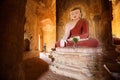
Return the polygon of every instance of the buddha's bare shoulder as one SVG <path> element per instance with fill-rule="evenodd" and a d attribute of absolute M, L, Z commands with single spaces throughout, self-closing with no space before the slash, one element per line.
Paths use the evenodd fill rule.
<path fill-rule="evenodd" d="M 71 25 L 75 23 L 73 21 L 69 21 L 66 25 L 66 26 L 70 26 Z"/>

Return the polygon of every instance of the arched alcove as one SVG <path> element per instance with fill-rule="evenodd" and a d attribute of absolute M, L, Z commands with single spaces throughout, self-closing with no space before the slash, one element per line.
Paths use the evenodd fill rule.
<path fill-rule="evenodd" d="M 24 51 L 30 51 L 30 41 L 28 39 L 24 39 Z"/>
<path fill-rule="evenodd" d="M 56 17 L 55 10 L 56 12 L 55 4 L 56 6 L 55 0 L 27 0 L 26 9 L 25 14 L 26 20 L 24 28 L 26 30 L 27 34 L 31 34 L 32 37 L 30 41 L 30 50 L 41 51 L 42 51 L 43 45 L 44 44 L 46 44 L 46 47 L 47 51 L 50 51 L 52 47 L 53 48 L 56 41 L 56 19 L 55 15 Z"/>

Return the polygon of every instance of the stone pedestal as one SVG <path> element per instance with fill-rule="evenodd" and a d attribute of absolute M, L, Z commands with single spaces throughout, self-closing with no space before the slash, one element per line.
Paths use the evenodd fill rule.
<path fill-rule="evenodd" d="M 60 52 L 60 54 L 64 54 L 69 53 L 67 54 L 74 53 L 89 53 L 87 54 L 92 53 L 102 52 L 102 48 L 100 47 L 95 48 L 85 47 L 75 47 L 77 48 L 70 47 L 67 47 L 63 48 L 56 48 L 56 51 L 57 53 Z"/>
<path fill-rule="evenodd" d="M 101 62 L 102 58 L 100 58 L 102 53 L 102 49 L 100 47 L 96 48 L 57 48 L 56 51 L 55 51 L 52 53 L 55 59 L 54 63 L 49 67 L 55 72 L 62 75 L 74 78 L 78 80 L 94 80 L 95 77 L 98 76 L 98 75 L 95 75 L 99 73 L 100 74 L 102 74 L 102 71 L 104 70 L 101 70 L 103 65 L 102 64 Z M 97 80 L 106 80 L 102 78 L 102 75 L 99 75 L 99 76 L 101 78 Z"/>

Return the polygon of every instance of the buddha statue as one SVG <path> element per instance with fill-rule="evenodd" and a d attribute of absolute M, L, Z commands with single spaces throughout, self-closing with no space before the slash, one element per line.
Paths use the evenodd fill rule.
<path fill-rule="evenodd" d="M 70 12 L 70 21 L 66 24 L 65 29 L 65 31 L 64 35 L 61 40 L 56 42 L 55 46 L 58 47 L 66 47 L 70 46 L 69 47 L 74 45 L 74 43 L 73 39 L 76 38 L 78 39 L 78 42 L 76 44 L 77 46 L 86 47 L 96 47 L 98 46 L 98 42 L 97 40 L 93 38 L 89 38 L 89 25 L 87 20 L 83 18 L 82 19 L 82 15 L 81 8 L 77 7 L 75 8 L 73 8 Z"/>

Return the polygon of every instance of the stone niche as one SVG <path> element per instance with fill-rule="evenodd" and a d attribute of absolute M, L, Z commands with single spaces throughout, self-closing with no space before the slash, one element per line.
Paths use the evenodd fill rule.
<path fill-rule="evenodd" d="M 51 48 L 55 46 L 54 45 L 56 41 L 56 16 L 55 18 L 56 13 L 55 15 L 56 9 L 55 0 L 27 0 L 26 9 L 25 15 L 26 19 L 26 22 L 24 28 L 25 31 L 24 36 L 24 40 L 27 39 L 30 41 L 30 50 L 37 50 L 42 51 L 43 49 L 43 45 L 46 44 L 46 47 L 47 51 L 50 51 Z"/>
<path fill-rule="evenodd" d="M 65 26 L 66 22 L 69 21 L 69 12 L 72 8 L 78 6 L 76 7 L 81 7 L 83 15 L 83 18 L 86 18 L 88 20 L 89 24 L 89 37 L 91 37 L 96 38 L 99 42 L 100 46 L 102 46 L 104 48 L 109 48 L 111 46 L 112 42 L 112 38 L 111 21 L 112 18 L 111 13 L 112 13 L 111 10 L 112 5 L 110 1 L 108 0 L 96 0 L 98 1 L 94 0 L 68 0 L 70 1 L 66 0 L 57 0 L 56 3 L 57 7 L 56 5 L 56 23 L 57 21 L 56 25 L 56 29 L 57 33 L 56 32 L 57 38 L 57 40 L 60 40 L 64 34 Z"/>

